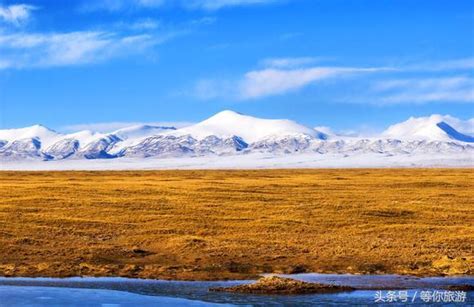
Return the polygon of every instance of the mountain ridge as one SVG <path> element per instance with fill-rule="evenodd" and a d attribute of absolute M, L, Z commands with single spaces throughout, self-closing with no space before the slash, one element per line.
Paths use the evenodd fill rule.
<path fill-rule="evenodd" d="M 466 142 L 472 142 L 472 136 L 467 134 L 474 134 L 474 119 L 463 121 L 448 115 L 433 114 L 433 115 L 426 117 L 411 117 L 406 121 L 389 126 L 382 134 L 384 136 L 403 139 L 444 140 L 442 141 L 456 140 Z M 457 130 L 464 130 L 461 132 Z M 452 126 L 458 126 L 455 128 Z"/>
<path fill-rule="evenodd" d="M 327 126 L 320 130 L 313 129 L 287 119 L 264 119 L 226 110 L 198 123 L 184 128 L 143 125 L 130 126 L 107 133 L 94 132 L 86 130 L 67 134 L 62 134 L 41 125 L 35 125 L 23 128 L 0 130 L 0 161 L 33 159 L 42 160 L 86 159 L 108 159 L 126 157 L 146 158 L 151 157 L 172 158 L 214 155 L 219 156 L 227 156 L 254 153 L 265 153 L 280 155 L 302 153 L 354 155 L 372 153 L 384 155 L 445 154 L 454 155 L 461 152 L 474 153 L 474 137 L 468 134 L 473 130 L 474 119 L 463 121 L 448 115 L 435 114 L 427 117 L 412 117 L 405 121 L 390 126 L 378 136 L 367 137 L 341 136 L 334 133 Z"/>
<path fill-rule="evenodd" d="M 250 143 L 258 141 L 268 136 L 279 135 L 306 134 L 317 138 L 318 132 L 312 129 L 287 119 L 267 119 L 259 118 L 228 110 L 224 110 L 197 124 L 179 129 L 174 132 L 169 132 L 172 134 L 184 135 L 188 134 L 197 139 L 202 139 L 210 135 L 214 135 L 222 137 L 237 136 Z"/>

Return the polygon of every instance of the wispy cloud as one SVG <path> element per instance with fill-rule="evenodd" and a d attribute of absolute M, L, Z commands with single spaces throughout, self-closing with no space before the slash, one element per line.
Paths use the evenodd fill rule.
<path fill-rule="evenodd" d="M 31 16 L 31 12 L 38 8 L 32 5 L 22 4 L 13 5 L 5 6 L 0 5 L 0 23 L 1 21 L 18 26 L 26 22 Z"/>
<path fill-rule="evenodd" d="M 430 72 L 431 71 L 436 72 L 445 71 L 468 70 L 474 69 L 474 57 L 469 58 L 465 58 L 449 60 L 434 62 L 428 62 L 404 66 L 403 69 L 406 71 L 426 71 Z"/>
<path fill-rule="evenodd" d="M 309 64 L 312 64 L 318 61 L 320 59 L 313 57 L 288 57 L 286 58 L 270 58 L 264 59 L 261 63 L 263 66 L 277 68 L 292 68 L 305 66 Z"/>
<path fill-rule="evenodd" d="M 120 129 L 133 126 L 141 125 L 145 125 L 165 127 L 171 127 L 180 128 L 189 126 L 195 123 L 191 122 L 172 122 L 164 121 L 162 122 L 109 122 L 89 123 L 70 125 L 60 127 L 59 131 L 71 132 L 75 132 L 83 130 L 89 130 L 97 132 L 111 132 Z"/>
<path fill-rule="evenodd" d="M 160 36 L 147 34 L 127 35 L 113 32 L 97 31 L 76 31 L 78 32 L 60 33 L 26 33 L 0 34 L 0 62 L 4 63 L 2 68 L 20 68 L 66 66 L 99 62 L 105 60 L 115 57 L 136 53 L 163 42 L 173 36 L 171 32 Z"/>
<path fill-rule="evenodd" d="M 310 85 L 326 79 L 391 70 L 385 67 L 375 68 L 343 67 L 307 67 L 293 68 L 293 67 L 312 62 L 313 58 L 286 58 L 284 59 L 275 59 L 264 61 L 269 67 L 257 70 L 248 71 L 241 77 L 234 80 L 228 80 L 204 79 L 200 80 L 196 83 L 192 92 L 195 97 L 205 100 L 220 98 L 239 100 L 249 100 L 284 94 L 299 90 Z"/>
<path fill-rule="evenodd" d="M 196 26 L 205 25 L 210 25 L 214 24 L 217 20 L 217 18 L 215 17 L 205 16 L 207 17 L 197 18 L 199 19 L 194 19 L 190 21 L 190 25 Z"/>
<path fill-rule="evenodd" d="M 419 104 L 444 101 L 451 102 L 474 103 L 474 78 L 461 76 L 455 77 L 427 78 L 394 79 L 396 80 L 377 81 L 372 88 L 377 98 L 375 98 L 376 104 L 399 104 L 406 103 Z"/>
<path fill-rule="evenodd" d="M 208 10 L 216 10 L 228 7 L 240 6 L 259 5 L 274 3 L 279 0 L 189 0 L 187 1 L 183 1 L 183 3 L 188 3 L 184 5 L 188 8 L 192 8 Z"/>
<path fill-rule="evenodd" d="M 119 24 L 121 25 L 132 30 L 153 30 L 158 29 L 161 25 L 162 27 L 162 22 L 159 20 L 154 19 L 150 18 L 145 18 L 147 19 L 142 19 L 129 23 L 123 23 Z"/>
<path fill-rule="evenodd" d="M 157 8 L 163 6 L 168 0 L 98 0 L 96 1 L 83 1 L 79 8 L 81 12 L 85 12 L 100 11 L 101 10 L 113 12 L 132 9 L 141 8 Z"/>
<path fill-rule="evenodd" d="M 23 68 L 39 68 L 78 65 L 102 62 L 114 58 L 146 53 L 156 46 L 176 37 L 188 34 L 201 25 L 208 25 L 216 21 L 215 17 L 206 17 L 199 19 L 194 19 L 180 25 L 164 25 L 160 19 L 144 18 L 95 26 L 93 30 L 83 30 L 67 32 L 56 31 L 52 32 L 30 32 L 23 29 L 11 28 L 0 32 L 0 69 Z M 0 17 L 13 23 L 18 23 L 28 18 L 30 14 L 37 7 L 22 5 L 4 7 L 0 6 Z M 167 1 L 155 0 L 105 0 L 94 3 L 100 3 L 118 8 L 127 2 L 131 2 L 143 6 L 160 6 Z"/>
<path fill-rule="evenodd" d="M 195 83 L 192 93 L 196 98 L 204 100 L 221 99 L 244 100 L 252 100 L 295 92 L 329 79 L 339 79 L 343 81 L 349 77 L 358 78 L 359 90 L 352 95 L 347 95 L 347 89 L 341 97 L 333 96 L 334 101 L 356 103 L 366 103 L 382 105 L 408 103 L 419 104 L 433 102 L 448 102 L 469 103 L 474 101 L 474 80 L 471 76 L 471 71 L 474 66 L 474 58 L 459 59 L 430 63 L 422 63 L 418 65 L 409 65 L 397 67 L 382 67 L 316 66 L 316 62 L 323 61 L 328 58 L 308 57 L 288 57 L 284 58 L 268 58 L 258 62 L 262 68 L 248 71 L 241 76 L 233 79 L 202 79 Z M 359 79 L 359 77 L 371 74 L 370 78 Z M 435 71 L 437 76 L 449 75 L 444 77 L 434 77 Z M 459 75 L 453 77 L 453 73 Z M 414 74 L 421 77 L 413 77 Z M 412 77 L 402 78 L 408 75 Z"/>
<path fill-rule="evenodd" d="M 179 7 L 190 10 L 199 10 L 214 11 L 229 7 L 261 5 L 279 2 L 280 0 L 100 0 L 92 2 L 85 0 L 81 7 L 82 12 L 83 11 L 107 10 L 112 12 L 117 11 L 131 9 L 146 9 L 159 8 L 169 6 Z"/>
<path fill-rule="evenodd" d="M 387 70 L 387 68 L 367 68 L 345 67 L 309 67 L 311 68 L 291 69 L 275 69 L 271 68 L 260 70 L 251 71 L 245 74 L 244 78 L 240 84 L 240 95 L 242 99 L 252 99 L 275 95 L 284 94 L 288 92 L 298 90 L 311 84 L 324 79 L 364 73 L 377 72 L 383 70 Z"/>

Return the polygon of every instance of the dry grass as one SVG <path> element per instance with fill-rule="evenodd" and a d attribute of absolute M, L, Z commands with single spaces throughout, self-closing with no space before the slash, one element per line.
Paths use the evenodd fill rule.
<path fill-rule="evenodd" d="M 405 169 L 333 170 L 184 171 L 76 172 L 0 172 L 0 276 L 70 276 L 74 275 L 127 276 L 150 278 L 202 279 L 247 278 L 263 272 L 302 272 L 397 273 L 425 275 L 473 274 L 474 218 L 474 172 L 469 169 Z"/>

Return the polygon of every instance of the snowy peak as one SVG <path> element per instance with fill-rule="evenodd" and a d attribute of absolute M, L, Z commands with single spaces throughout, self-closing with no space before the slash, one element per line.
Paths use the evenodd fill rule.
<path fill-rule="evenodd" d="M 198 139 L 202 139 L 208 136 L 213 135 L 224 137 L 238 136 L 248 143 L 256 142 L 270 136 L 282 136 L 302 134 L 308 135 L 316 138 L 319 134 L 314 130 L 296 123 L 290 120 L 282 119 L 263 119 L 241 114 L 233 111 L 225 110 L 195 125 L 176 130 L 175 133 L 181 135 L 188 134 Z"/>
<path fill-rule="evenodd" d="M 428 117 L 422 117 L 416 118 L 412 117 L 406 121 L 390 126 L 383 134 L 383 136 L 397 139 L 418 140 L 427 140 L 450 141 L 455 140 L 465 142 L 474 142 L 474 137 L 471 136 L 474 122 L 472 120 L 462 121 L 448 115 L 440 115 L 436 114 Z M 460 130 L 466 131 L 464 133 L 459 131 Z"/>
<path fill-rule="evenodd" d="M 114 136 L 119 138 L 121 141 L 114 143 L 109 152 L 113 154 L 117 154 L 123 150 L 127 147 L 134 146 L 138 144 L 147 138 L 153 137 L 169 131 L 173 131 L 177 129 L 173 127 L 160 126 L 146 125 L 133 125 L 135 126 L 126 127 L 115 131 L 109 134 L 109 136 Z"/>
<path fill-rule="evenodd" d="M 156 135 L 165 131 L 176 130 L 176 128 L 172 127 L 159 126 L 145 125 L 136 125 L 134 126 L 128 127 L 117 130 L 111 133 L 117 136 L 123 140 L 134 138 L 139 138 Z"/>
<path fill-rule="evenodd" d="M 261 153 L 272 155 L 307 153 L 318 155 L 339 155 L 350 156 L 364 154 L 374 154 L 387 156 L 420 154 L 445 155 L 472 154 L 474 150 L 474 119 L 463 121 L 447 115 L 434 115 L 427 117 L 411 118 L 404 122 L 392 125 L 381 135 L 368 138 L 360 137 L 347 137 L 334 133 L 327 127 L 308 128 L 293 121 L 284 119 L 264 119 L 250 116 L 231 111 L 223 111 L 197 124 L 180 129 L 148 125 L 138 125 L 120 129 L 110 133 L 101 133 L 86 130 L 68 134 L 61 134 L 40 125 L 17 129 L 0 130 L 0 162 L 8 160 L 19 161 L 27 159 L 44 160 L 85 159 L 108 159 L 124 157 L 136 158 L 157 157 L 166 157 L 177 158 L 182 157 L 244 155 L 250 153 Z"/>
<path fill-rule="evenodd" d="M 0 140 L 9 142 L 13 142 L 18 140 L 29 139 L 34 139 L 38 141 L 42 146 L 50 146 L 60 135 L 60 134 L 52 130 L 41 125 L 34 125 L 32 126 L 23 128 L 11 129 L 0 130 Z"/>
<path fill-rule="evenodd" d="M 102 138 L 106 137 L 107 136 L 103 134 L 98 132 L 94 132 L 89 130 L 82 130 L 84 131 L 79 131 L 74 133 L 62 135 L 61 139 L 66 140 L 77 140 L 81 146 L 79 147 L 83 147 L 90 143 Z"/>
<path fill-rule="evenodd" d="M 41 125 L 35 125 L 23 128 L 11 129 L 0 130 L 0 139 L 9 141 L 14 140 L 30 138 L 49 139 L 47 138 L 56 137 L 58 133 Z"/>

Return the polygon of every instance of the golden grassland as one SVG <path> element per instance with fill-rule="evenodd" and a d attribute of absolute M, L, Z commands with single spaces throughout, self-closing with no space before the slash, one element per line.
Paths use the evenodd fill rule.
<path fill-rule="evenodd" d="M 146 278 L 184 279 L 228 279 L 251 278 L 260 273 L 279 272 L 393 273 L 425 275 L 474 274 L 474 172 L 470 169 L 333 169 L 328 170 L 148 171 L 48 172 L 0 172 L 0 276 L 124 276 Z"/>

